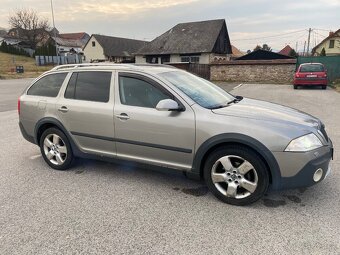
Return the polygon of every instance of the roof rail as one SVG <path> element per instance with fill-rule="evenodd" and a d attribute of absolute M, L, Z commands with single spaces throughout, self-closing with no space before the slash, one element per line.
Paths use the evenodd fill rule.
<path fill-rule="evenodd" d="M 70 64 L 58 65 L 51 69 L 51 71 L 53 71 L 71 68 L 87 67 L 96 66 L 100 67 L 101 66 L 103 67 L 114 66 L 133 67 L 145 66 L 156 67 L 162 67 L 177 68 L 175 67 L 170 65 L 162 64 L 155 64 L 143 63 L 139 64 L 133 63 L 109 63 L 105 62 L 103 63 L 88 63 Z"/>

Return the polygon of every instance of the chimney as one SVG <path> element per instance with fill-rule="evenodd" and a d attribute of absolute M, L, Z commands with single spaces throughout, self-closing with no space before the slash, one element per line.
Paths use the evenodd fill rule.
<path fill-rule="evenodd" d="M 331 36 L 335 33 L 331 31 L 330 31 L 329 34 L 329 36 Z"/>

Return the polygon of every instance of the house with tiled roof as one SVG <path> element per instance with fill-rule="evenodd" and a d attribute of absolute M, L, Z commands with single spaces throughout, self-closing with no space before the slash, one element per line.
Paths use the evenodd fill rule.
<path fill-rule="evenodd" d="M 73 40 L 81 42 L 81 43 L 83 47 L 86 43 L 90 38 L 90 37 L 87 33 L 83 32 L 80 32 L 76 33 L 64 33 L 60 34 L 59 32 L 58 36 L 59 38 L 69 40 Z"/>
<path fill-rule="evenodd" d="M 323 49 L 325 50 L 325 55 L 327 56 L 331 56 L 340 55 L 340 29 L 338 29 L 338 30 L 334 32 L 330 32 L 328 37 L 327 37 L 323 40 L 317 45 L 312 49 L 312 54 L 317 56 L 320 55 Z"/>
<path fill-rule="evenodd" d="M 178 24 L 153 40 L 140 49 L 136 54 L 136 63 L 152 63 L 157 64 L 186 62 L 204 64 L 209 64 L 217 58 L 225 58 L 233 52 L 231 46 L 225 19 L 219 19 L 217 20 L 213 20 L 193 22 L 183 23 Z"/>
<path fill-rule="evenodd" d="M 117 63 L 121 63 L 123 62 L 128 63 L 135 62 L 135 53 L 147 43 L 146 41 L 124 38 L 108 36 L 103 35 L 93 34 L 88 41 L 84 47 L 83 50 L 87 61 L 109 61 Z"/>
<path fill-rule="evenodd" d="M 286 45 L 283 49 L 278 52 L 279 54 L 283 55 L 290 56 L 291 53 L 293 49 L 290 45 Z"/>
<path fill-rule="evenodd" d="M 49 38 L 49 42 L 53 45 L 57 45 L 59 55 L 65 55 L 70 54 L 81 53 L 82 55 L 83 49 L 83 48 L 89 39 L 90 37 L 87 33 L 83 32 L 77 33 L 61 33 L 57 32 L 59 33 L 51 33 L 51 37 Z"/>

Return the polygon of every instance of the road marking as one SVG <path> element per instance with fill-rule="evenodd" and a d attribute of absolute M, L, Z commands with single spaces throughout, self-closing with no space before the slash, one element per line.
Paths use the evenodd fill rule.
<path fill-rule="evenodd" d="M 238 88 L 242 86 L 244 84 L 242 83 L 238 85 L 231 90 L 233 90 Z"/>
<path fill-rule="evenodd" d="M 29 158 L 33 160 L 38 158 L 41 157 L 41 154 L 37 154 L 39 155 L 34 155 Z"/>

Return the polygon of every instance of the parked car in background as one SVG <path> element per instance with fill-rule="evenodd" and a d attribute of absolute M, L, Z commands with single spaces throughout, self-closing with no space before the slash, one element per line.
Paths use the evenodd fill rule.
<path fill-rule="evenodd" d="M 297 89 L 299 85 L 300 86 L 321 86 L 323 90 L 327 88 L 327 71 L 322 63 L 305 63 L 300 65 L 296 72 L 294 76 L 294 89 Z"/>
<path fill-rule="evenodd" d="M 323 180 L 329 172 L 329 164 L 333 154 L 333 145 L 326 133 L 324 125 L 319 119 L 294 109 L 276 104 L 232 95 L 210 82 L 187 72 L 169 66 L 141 65 L 115 65 L 101 63 L 58 66 L 36 79 L 20 97 L 18 103 L 19 123 L 22 134 L 29 141 L 39 146 L 44 160 L 52 169 L 65 170 L 71 167 L 75 157 L 102 159 L 116 159 L 133 161 L 183 171 L 187 175 L 198 179 L 203 178 L 214 195 L 224 202 L 236 205 L 245 205 L 256 201 L 266 193 L 269 187 L 273 190 L 311 186 Z"/>

